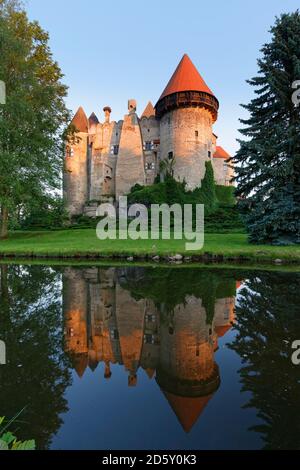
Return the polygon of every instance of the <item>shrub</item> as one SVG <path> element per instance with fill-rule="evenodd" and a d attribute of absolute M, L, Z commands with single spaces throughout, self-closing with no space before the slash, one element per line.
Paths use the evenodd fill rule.
<path fill-rule="evenodd" d="M 27 208 L 26 207 L 22 216 L 20 224 L 21 229 L 30 230 L 49 230 L 60 229 L 66 226 L 69 218 L 64 206 L 62 198 L 45 197 L 41 200 L 37 200 L 36 203 L 32 204 Z"/>
<path fill-rule="evenodd" d="M 216 185 L 216 194 L 218 201 L 221 205 L 226 205 L 233 206 L 236 204 L 236 200 L 234 195 L 235 191 L 235 187 L 231 186 Z"/>
<path fill-rule="evenodd" d="M 135 185 L 128 196 L 128 203 L 131 204 L 138 203 L 146 205 L 148 208 L 152 204 L 161 204 L 165 203 L 169 205 L 177 203 L 182 205 L 185 204 L 205 204 L 205 213 L 209 214 L 215 211 L 218 205 L 218 203 L 215 188 L 213 168 L 211 162 L 206 162 L 206 171 L 204 179 L 202 181 L 202 187 L 191 191 L 186 190 L 186 183 L 177 181 L 170 175 L 166 175 L 165 182 L 156 183 L 150 186 L 142 187 L 139 185 Z"/>

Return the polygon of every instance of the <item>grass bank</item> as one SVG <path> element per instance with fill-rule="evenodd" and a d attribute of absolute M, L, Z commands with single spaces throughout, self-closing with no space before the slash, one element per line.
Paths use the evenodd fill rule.
<path fill-rule="evenodd" d="M 0 257 L 12 257 L 25 258 L 29 257 L 58 258 L 121 258 L 133 256 L 138 259 L 147 258 L 152 258 L 157 255 L 163 258 L 177 254 L 190 257 L 197 261 L 213 259 L 221 262 L 229 260 L 259 262 L 274 262 L 277 258 L 286 263 L 300 263 L 300 246 L 294 246 L 278 247 L 266 245 L 250 245 L 247 241 L 247 236 L 241 233 L 221 234 L 209 233 L 205 235 L 205 244 L 203 250 L 185 252 L 185 240 L 111 240 L 101 241 L 97 239 L 94 229 L 82 229 L 78 230 L 70 230 L 47 232 L 17 232 L 11 233 L 9 239 L 0 242 Z"/>

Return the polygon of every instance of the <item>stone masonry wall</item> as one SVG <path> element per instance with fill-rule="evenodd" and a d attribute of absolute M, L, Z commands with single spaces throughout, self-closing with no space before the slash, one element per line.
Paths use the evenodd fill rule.
<path fill-rule="evenodd" d="M 116 199 L 121 195 L 129 194 L 131 187 L 138 183 L 139 184 L 143 185 L 145 182 L 144 157 L 143 152 L 142 137 L 137 115 L 134 112 L 125 116 L 123 124 L 120 142 L 119 152 L 116 169 Z"/>
<path fill-rule="evenodd" d="M 79 142 L 69 147 L 69 152 L 65 159 L 64 180 L 64 197 L 66 209 L 70 215 L 79 215 L 83 213 L 84 206 L 88 198 L 88 133 L 78 133 Z"/>
<path fill-rule="evenodd" d="M 165 114 L 162 118 L 160 124 L 160 154 L 162 160 L 167 159 L 171 151 L 175 158 L 175 163 L 174 174 L 175 178 L 181 181 L 186 180 L 188 189 L 193 189 L 201 186 L 201 181 L 205 174 L 205 162 L 211 158 L 212 152 L 212 116 L 207 110 L 200 108 L 179 108 Z"/>

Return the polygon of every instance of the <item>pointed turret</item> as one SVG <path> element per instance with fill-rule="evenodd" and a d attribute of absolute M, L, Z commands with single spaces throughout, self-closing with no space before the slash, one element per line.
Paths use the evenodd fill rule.
<path fill-rule="evenodd" d="M 76 113 L 72 120 L 71 124 L 74 125 L 77 131 L 80 132 L 88 133 L 88 120 L 86 115 L 82 107 L 79 107 L 79 108 Z"/>
<path fill-rule="evenodd" d="M 141 114 L 141 119 L 143 118 L 147 118 L 154 117 L 155 115 L 155 110 L 151 102 L 152 101 L 149 101 L 142 115 Z"/>
<path fill-rule="evenodd" d="M 175 93 L 186 91 L 197 91 L 206 93 L 215 96 L 211 90 L 207 85 L 202 77 L 191 60 L 187 54 L 184 55 L 167 85 L 160 98 L 160 100 L 165 97 Z"/>
<path fill-rule="evenodd" d="M 91 126 L 95 125 L 99 124 L 99 121 L 95 113 L 93 112 L 90 116 L 88 122 L 89 123 L 89 127 L 93 127 Z"/>
<path fill-rule="evenodd" d="M 217 118 L 217 114 L 219 106 L 218 101 L 186 53 L 185 53 L 180 62 L 158 101 L 155 107 L 157 117 L 161 117 L 166 112 L 181 107 L 203 107 L 209 110 L 212 114 L 214 122 Z"/>

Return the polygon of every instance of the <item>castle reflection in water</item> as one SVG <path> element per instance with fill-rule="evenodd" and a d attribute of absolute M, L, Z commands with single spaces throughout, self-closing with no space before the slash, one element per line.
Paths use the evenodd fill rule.
<path fill-rule="evenodd" d="M 123 365 L 128 375 L 128 386 L 133 387 L 138 385 L 138 368 L 144 369 L 150 379 L 155 379 L 185 431 L 189 432 L 220 385 L 219 369 L 214 358 L 214 354 L 218 348 L 218 339 L 226 334 L 234 322 L 236 281 L 232 279 L 225 279 L 222 286 L 212 286 L 208 278 L 193 284 L 194 280 L 188 281 L 189 288 L 180 294 L 180 275 L 186 277 L 183 269 L 166 271 L 168 293 L 164 289 L 164 279 L 154 277 L 155 269 L 148 277 L 147 270 L 131 268 L 90 268 L 85 269 L 67 268 L 63 276 L 63 298 L 65 325 L 65 348 L 79 377 L 83 376 L 88 366 L 93 372 L 101 361 L 105 364 L 104 379 L 112 379 L 111 364 Z M 172 278 L 168 277 L 171 272 Z"/>

